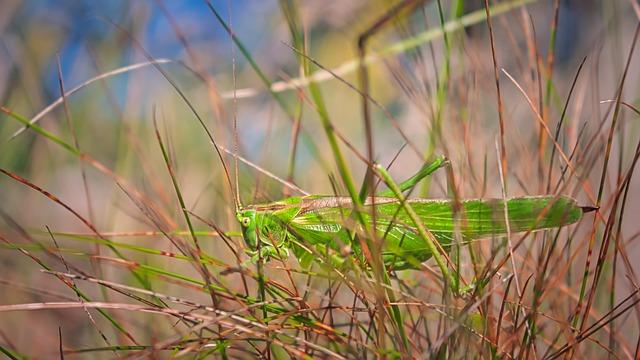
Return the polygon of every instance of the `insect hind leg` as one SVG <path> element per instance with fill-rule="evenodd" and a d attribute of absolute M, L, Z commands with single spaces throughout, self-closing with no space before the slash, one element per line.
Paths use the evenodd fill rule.
<path fill-rule="evenodd" d="M 401 191 L 404 192 L 413 188 L 418 183 L 425 178 L 433 173 L 437 170 L 448 165 L 449 161 L 445 156 L 441 155 L 437 157 L 430 163 L 425 163 L 417 173 L 402 182 L 398 185 Z M 391 197 L 395 195 L 392 190 L 388 189 L 377 194 L 379 196 L 387 196 Z"/>

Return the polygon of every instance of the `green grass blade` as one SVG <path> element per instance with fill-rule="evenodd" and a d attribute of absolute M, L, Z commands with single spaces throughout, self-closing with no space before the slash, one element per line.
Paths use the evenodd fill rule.
<path fill-rule="evenodd" d="M 22 358 L 28 358 L 25 356 L 21 356 L 15 352 L 5 347 L 0 345 L 0 353 L 4 354 L 7 358 L 14 360 L 19 360 Z"/>
<path fill-rule="evenodd" d="M 426 230 L 418 214 L 413 210 L 411 205 L 406 200 L 397 184 L 393 180 L 388 172 L 384 168 L 377 164 L 375 168 L 388 187 L 392 190 L 411 221 L 410 224 L 414 225 L 418 233 L 425 242 L 425 243 L 438 265 L 447 284 L 457 293 L 458 287 L 453 277 L 449 271 L 447 265 L 444 260 L 439 247 L 435 243 L 434 235 Z"/>
<path fill-rule="evenodd" d="M 51 140 L 59 145 L 76 156 L 80 156 L 81 152 L 78 148 L 65 141 L 58 136 L 46 130 L 40 126 L 34 123 L 32 125 L 29 120 L 26 118 L 4 107 L 0 107 L 0 110 L 11 117 L 24 125 L 28 128 L 31 128 L 39 134 Z"/>

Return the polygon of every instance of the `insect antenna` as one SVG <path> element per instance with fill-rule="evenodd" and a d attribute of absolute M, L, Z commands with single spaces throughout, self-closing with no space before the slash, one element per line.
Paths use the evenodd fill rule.
<path fill-rule="evenodd" d="M 233 133 L 233 146 L 234 170 L 235 192 L 235 207 L 237 213 L 242 207 L 239 190 L 239 178 L 238 155 L 239 141 L 237 127 L 237 83 L 236 60 L 236 47 L 234 41 L 231 42 L 232 62 L 232 75 L 233 97 L 232 107 L 233 125 L 232 131 Z M 228 9 L 229 16 L 228 23 L 230 28 L 232 28 L 231 17 L 231 8 Z"/>
<path fill-rule="evenodd" d="M 104 20 L 126 36 L 131 40 L 133 46 L 139 50 L 143 55 L 165 79 L 174 89 L 190 110 L 194 115 L 209 139 L 222 165 L 225 177 L 237 208 L 239 205 L 239 200 L 236 196 L 232 184 L 229 170 L 223 157 L 221 149 L 214 139 L 212 131 L 208 128 L 203 119 L 178 85 L 160 65 L 160 64 L 144 47 L 130 32 L 109 19 Z"/>

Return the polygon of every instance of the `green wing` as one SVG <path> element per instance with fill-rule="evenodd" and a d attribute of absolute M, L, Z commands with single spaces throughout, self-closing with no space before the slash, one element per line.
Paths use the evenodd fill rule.
<path fill-rule="evenodd" d="M 427 229 L 434 233 L 446 233 L 450 234 L 456 231 L 456 225 L 463 236 L 471 239 L 485 236 L 507 234 L 507 218 L 511 232 L 519 232 L 564 226 L 578 221 L 582 215 L 582 210 L 573 199 L 566 197 L 540 196 L 513 198 L 506 200 L 507 215 L 505 217 L 505 201 L 500 199 L 480 199 L 464 200 L 460 202 L 457 211 L 455 202 L 450 200 L 437 200 L 421 199 L 407 200 L 411 206 L 419 216 Z M 413 225 L 406 213 L 402 210 L 398 211 L 399 206 L 396 202 L 376 205 L 377 213 L 388 219 L 394 219 L 398 222 L 409 225 Z M 458 220 L 454 222 L 454 214 Z"/>
<path fill-rule="evenodd" d="M 509 230 L 513 233 L 560 227 L 574 223 L 580 219 L 583 211 L 573 199 L 567 197 L 535 196 L 506 199 L 507 216 L 505 218 L 505 201 L 500 199 L 474 199 L 461 201 L 456 211 L 456 202 L 449 200 L 435 200 L 421 199 L 409 200 L 409 203 L 421 219 L 426 229 L 431 232 L 441 245 L 445 247 L 452 243 L 456 230 L 465 241 L 486 237 L 506 235 L 508 218 Z M 431 256 L 424 242 L 413 229 L 414 225 L 404 210 L 397 204 L 388 203 L 375 206 L 379 217 L 377 228 L 384 235 L 389 254 L 383 254 L 387 260 L 401 268 L 414 267 L 416 262 L 422 262 Z M 407 261 L 397 260 L 405 257 Z"/>
<path fill-rule="evenodd" d="M 560 227 L 574 223 L 580 219 L 583 211 L 571 197 L 532 196 L 506 199 L 507 216 L 505 216 L 505 199 L 479 199 L 463 200 L 457 204 L 453 200 L 413 199 L 407 201 L 418 215 L 426 229 L 431 232 L 441 245 L 446 248 L 452 241 L 457 230 L 465 241 L 486 237 L 506 235 L 507 231 L 507 220 L 512 233 Z M 386 263 L 397 269 L 415 267 L 432 256 L 424 241 L 415 230 L 415 226 L 396 198 L 377 197 L 375 205 L 376 211 L 376 230 L 379 236 L 385 238 L 385 249 L 383 255 Z M 326 206 L 309 206 L 290 223 L 308 240 L 318 245 L 340 239 L 342 243 L 348 241 L 348 237 L 341 225 L 345 219 L 349 218 L 350 202 L 344 198 L 321 198 L 315 197 L 312 201 Z M 366 203 L 368 209 L 365 219 L 370 220 L 371 201 Z"/>

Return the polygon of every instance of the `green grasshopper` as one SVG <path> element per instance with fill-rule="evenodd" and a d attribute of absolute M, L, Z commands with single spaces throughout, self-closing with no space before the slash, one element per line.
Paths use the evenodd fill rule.
<path fill-rule="evenodd" d="M 382 257 L 386 268 L 397 270 L 418 268 L 420 264 L 433 256 L 438 260 L 438 248 L 448 250 L 458 234 L 463 241 L 518 232 L 531 231 L 561 227 L 577 222 L 588 208 L 579 207 L 574 199 L 563 196 L 530 196 L 501 199 L 472 199 L 456 201 L 445 199 L 404 199 L 401 193 L 413 187 L 419 181 L 447 163 L 444 156 L 425 166 L 413 176 L 395 187 L 383 168 L 377 167 L 390 189 L 364 201 L 364 207 L 361 211 L 360 223 L 364 222 L 373 227 L 372 214 L 375 210 L 375 229 L 376 237 L 383 240 Z M 238 210 L 236 214 L 252 261 L 273 258 L 286 259 L 291 249 L 302 266 L 306 268 L 319 259 L 328 259 L 333 265 L 343 264 L 352 251 L 358 259 L 363 259 L 361 250 L 354 238 L 354 230 L 359 224 L 354 218 L 354 207 L 351 197 L 311 195 L 291 197 L 267 204 L 251 205 Z M 505 216 L 505 207 L 507 211 L 508 225 Z"/>

